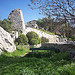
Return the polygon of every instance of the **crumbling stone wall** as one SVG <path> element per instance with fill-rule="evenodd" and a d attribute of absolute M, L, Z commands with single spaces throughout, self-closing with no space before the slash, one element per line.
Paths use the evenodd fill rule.
<path fill-rule="evenodd" d="M 45 43 L 41 45 L 41 46 L 49 48 L 53 48 L 58 49 L 62 52 L 67 51 L 67 52 L 70 51 L 68 52 L 75 51 L 75 45 L 73 44 L 61 44 L 49 43 Z"/>
<path fill-rule="evenodd" d="M 24 33 L 25 29 L 25 25 L 22 12 L 20 9 L 15 9 L 9 14 L 8 19 L 8 20 L 12 21 L 14 23 L 13 26 L 13 30 L 18 31 L 22 33 Z"/>

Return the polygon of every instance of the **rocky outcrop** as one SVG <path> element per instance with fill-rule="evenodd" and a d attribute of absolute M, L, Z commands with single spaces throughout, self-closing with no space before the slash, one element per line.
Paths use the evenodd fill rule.
<path fill-rule="evenodd" d="M 12 21 L 14 23 L 13 26 L 13 30 L 18 31 L 22 33 L 24 33 L 25 27 L 25 25 L 22 12 L 20 9 L 15 9 L 9 14 L 8 19 L 8 20 Z"/>
<path fill-rule="evenodd" d="M 48 40 L 49 38 L 49 43 L 52 43 L 59 42 L 59 36 L 55 35 L 51 35 L 39 30 L 32 28 L 29 27 L 25 29 L 25 34 L 27 34 L 29 32 L 33 31 L 38 34 L 40 38 L 43 37 L 47 38 Z"/>
<path fill-rule="evenodd" d="M 16 50 L 16 46 L 14 44 L 13 40 L 8 32 L 6 32 L 1 26 L 0 29 L 0 49 L 3 50 L 10 52 L 14 52 L 12 51 Z"/>
<path fill-rule="evenodd" d="M 18 32 L 16 31 L 12 31 L 11 36 L 13 39 L 14 40 L 18 38 Z"/>
<path fill-rule="evenodd" d="M 2 50 L 0 48 L 0 56 L 2 54 Z"/>

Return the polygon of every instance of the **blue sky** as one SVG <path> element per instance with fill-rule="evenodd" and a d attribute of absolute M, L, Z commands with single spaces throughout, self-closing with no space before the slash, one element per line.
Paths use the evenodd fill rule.
<path fill-rule="evenodd" d="M 29 9 L 31 8 L 27 5 L 30 3 L 30 0 L 0 0 L 0 18 L 2 21 L 5 17 L 7 20 L 8 16 L 12 10 L 20 8 L 22 10 L 23 16 L 25 23 L 32 20 L 37 20 L 39 18 L 43 18 L 45 16 L 43 15 L 38 14 L 39 12 L 39 10 L 35 9 L 36 10 Z"/>

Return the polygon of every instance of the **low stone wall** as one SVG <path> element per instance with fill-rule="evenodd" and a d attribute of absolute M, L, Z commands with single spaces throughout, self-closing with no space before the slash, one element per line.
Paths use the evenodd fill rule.
<path fill-rule="evenodd" d="M 45 43 L 41 45 L 42 47 L 53 48 L 59 49 L 61 52 L 68 51 L 66 52 L 71 51 L 75 51 L 75 45 L 73 44 L 57 44 L 49 43 Z"/>

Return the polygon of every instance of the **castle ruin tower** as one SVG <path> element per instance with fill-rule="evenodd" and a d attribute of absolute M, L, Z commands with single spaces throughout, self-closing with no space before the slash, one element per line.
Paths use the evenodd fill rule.
<path fill-rule="evenodd" d="M 9 14 L 8 19 L 8 20 L 12 21 L 14 23 L 13 26 L 13 30 L 18 31 L 22 33 L 24 33 L 25 29 L 25 25 L 22 12 L 20 9 L 15 9 Z"/>

